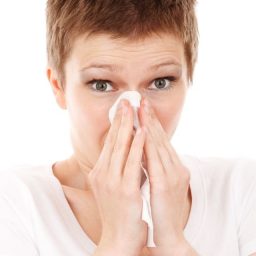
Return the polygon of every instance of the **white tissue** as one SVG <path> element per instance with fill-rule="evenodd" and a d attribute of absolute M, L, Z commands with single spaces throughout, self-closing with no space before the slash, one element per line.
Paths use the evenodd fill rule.
<path fill-rule="evenodd" d="M 151 212 L 150 197 L 150 189 L 149 178 L 147 172 L 143 166 L 141 162 L 141 167 L 146 175 L 146 179 L 144 183 L 141 188 L 141 194 L 143 202 L 142 216 L 142 220 L 144 220 L 148 225 L 148 230 L 147 247 L 156 247 L 153 238 L 153 224 Z M 130 103 L 133 108 L 134 112 L 134 128 L 135 130 L 140 126 L 137 111 L 140 105 L 141 95 L 136 91 L 127 91 L 123 93 L 122 93 L 112 106 L 109 111 L 109 119 L 111 123 L 112 123 L 118 104 L 121 99 L 127 99 Z"/>

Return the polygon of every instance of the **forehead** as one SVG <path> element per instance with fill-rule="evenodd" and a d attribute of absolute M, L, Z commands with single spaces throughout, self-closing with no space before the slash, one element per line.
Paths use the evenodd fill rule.
<path fill-rule="evenodd" d="M 117 67 L 121 68 L 127 65 L 131 65 L 135 67 L 136 64 L 151 65 L 157 62 L 164 62 L 168 61 L 181 66 L 185 64 L 184 47 L 182 41 L 177 37 L 172 34 L 163 33 L 158 35 L 154 35 L 138 40 L 129 40 L 129 38 L 124 38 L 112 39 L 110 35 L 106 34 L 91 35 L 90 38 L 86 35 L 78 37 L 74 42 L 68 61 L 75 63 L 79 66 L 84 66 L 85 64 L 98 63 L 115 63 Z"/>

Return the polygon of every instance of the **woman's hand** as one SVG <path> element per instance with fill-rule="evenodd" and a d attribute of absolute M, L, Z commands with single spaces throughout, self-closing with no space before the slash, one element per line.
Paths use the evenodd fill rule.
<path fill-rule="evenodd" d="M 146 128 L 146 136 L 145 149 L 146 167 L 148 171 L 150 184 L 150 190 L 152 213 L 154 228 L 154 240 L 157 248 L 150 248 L 151 255 L 161 255 L 157 253 L 161 249 L 162 255 L 174 255 L 171 253 L 181 249 L 187 245 L 183 234 L 183 230 L 185 225 L 184 221 L 185 207 L 188 203 L 188 199 L 190 174 L 187 168 L 183 166 L 176 153 L 170 143 L 168 137 L 157 118 L 153 109 L 149 104 L 148 107 L 143 107 L 140 115 L 142 119 L 141 121 Z M 180 256 L 184 254 L 176 254 Z M 145 106 L 144 101 L 142 106 Z"/>
<path fill-rule="evenodd" d="M 136 134 L 133 140 L 133 112 L 128 100 L 122 100 L 126 106 L 126 113 L 119 108 L 106 138 L 103 149 L 95 166 L 89 174 L 89 179 L 97 204 L 102 222 L 102 232 L 99 247 L 104 248 L 105 251 L 115 247 L 118 252 L 123 251 L 122 255 L 138 255 L 146 243 L 147 235 L 147 226 L 145 222 L 141 220 L 142 208 L 142 201 L 140 189 L 141 177 L 141 161 L 143 153 L 143 148 L 145 140 L 145 136 L 143 128 L 141 134 Z M 114 255 L 112 249 L 111 254 Z"/>

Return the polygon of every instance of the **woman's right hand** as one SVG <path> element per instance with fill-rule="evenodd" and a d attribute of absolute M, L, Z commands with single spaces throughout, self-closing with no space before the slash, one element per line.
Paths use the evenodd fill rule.
<path fill-rule="evenodd" d="M 145 138 L 145 133 L 144 129 L 133 137 L 133 111 L 130 104 L 127 100 L 121 100 L 124 104 L 124 108 L 119 107 L 117 111 L 105 141 L 102 151 L 96 164 L 89 174 L 89 179 L 91 186 L 99 211 L 102 223 L 102 232 L 99 247 L 106 248 L 106 250 L 113 248 L 117 248 L 122 255 L 138 255 L 146 244 L 147 234 L 147 224 L 141 219 L 142 211 L 142 201 L 140 189 L 141 179 L 141 163 Z"/>

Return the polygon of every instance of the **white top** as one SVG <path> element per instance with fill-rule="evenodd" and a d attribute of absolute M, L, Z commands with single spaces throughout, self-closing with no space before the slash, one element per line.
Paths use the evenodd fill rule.
<path fill-rule="evenodd" d="M 19 166 L 0 173 L 0 256 L 15 256 L 19 255 L 34 256 L 68 256 L 72 255 L 79 256 L 93 255 L 96 246 L 84 232 L 75 217 L 66 199 L 59 181 L 53 174 L 52 166 L 55 162 L 33 166 Z M 251 159 L 196 158 L 189 156 L 182 156 L 181 159 L 191 172 L 191 180 L 192 204 L 190 216 L 184 232 L 186 238 L 195 250 L 202 256 L 248 256 L 256 251 L 256 161 Z"/>

